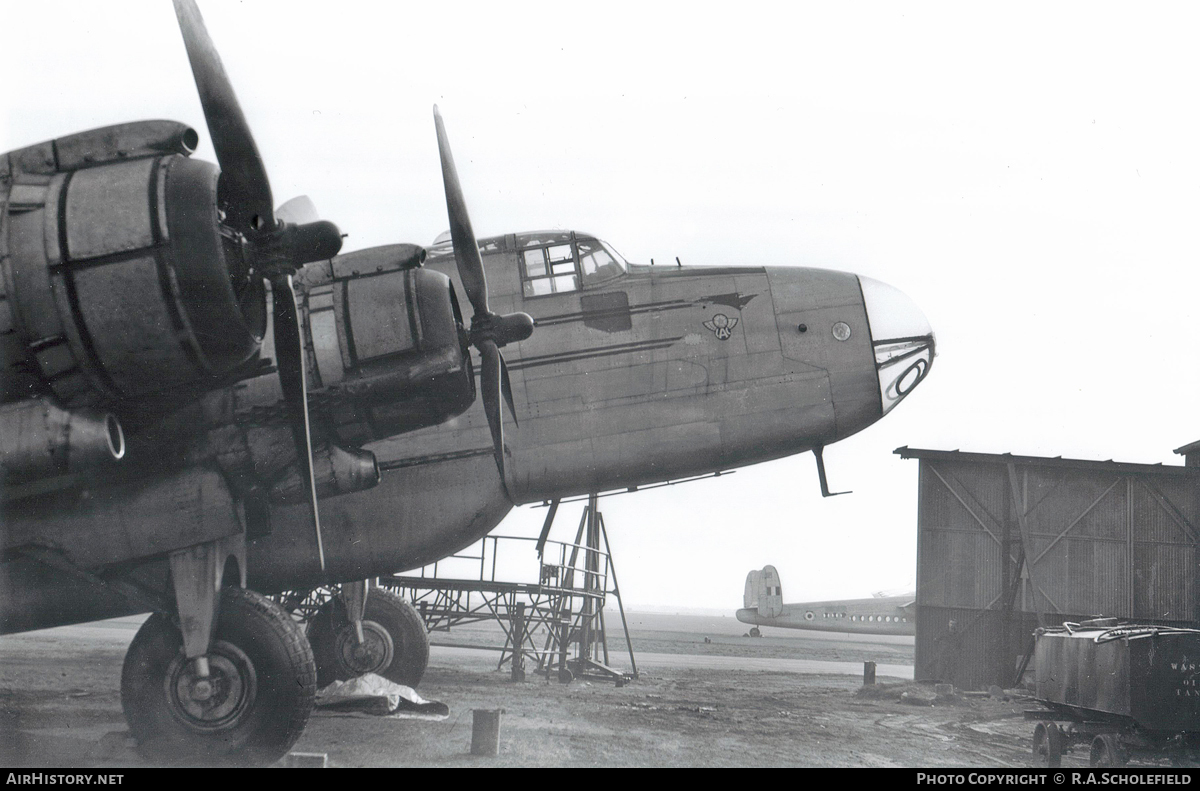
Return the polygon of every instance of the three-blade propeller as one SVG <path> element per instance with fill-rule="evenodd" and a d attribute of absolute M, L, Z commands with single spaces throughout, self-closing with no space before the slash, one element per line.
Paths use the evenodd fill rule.
<path fill-rule="evenodd" d="M 194 0 L 173 0 L 205 118 L 219 163 L 218 207 L 223 227 L 241 246 L 246 278 L 264 277 L 272 286 L 274 339 L 277 369 L 303 475 L 309 481 L 310 507 L 321 570 L 325 565 L 313 465 L 303 342 L 292 276 L 305 263 L 332 258 L 341 249 L 342 237 L 334 223 L 320 220 L 312 203 L 305 195 L 292 200 L 275 210 L 265 167 L 236 96 Z M 498 315 L 489 309 L 485 274 L 441 117 L 435 106 L 434 111 L 451 231 L 459 275 L 474 311 L 467 340 L 481 352 L 481 393 L 494 445 L 495 458 L 503 488 L 508 495 L 504 466 L 502 399 L 516 419 L 508 371 L 499 347 L 530 337 L 535 322 L 525 313 Z"/>
<path fill-rule="evenodd" d="M 295 217 L 293 223 L 277 219 L 267 173 L 240 105 L 194 0 L 173 0 L 200 99 L 221 171 L 218 182 L 218 205 L 223 226 L 238 239 L 246 265 L 246 277 L 262 277 L 271 282 L 276 363 L 302 473 L 309 481 L 310 505 L 321 569 L 325 567 L 313 468 L 303 344 L 292 276 L 304 263 L 331 258 L 341 249 L 341 233 L 333 223 L 317 220 L 311 201 L 298 199 L 281 207 L 281 215 Z"/>
<path fill-rule="evenodd" d="M 526 339 L 531 335 L 534 325 L 532 317 L 525 313 L 495 314 L 489 308 L 486 278 L 481 256 L 468 213 L 442 118 L 435 104 L 434 115 L 452 240 L 459 275 L 474 312 L 469 333 L 469 342 L 479 350 L 481 357 L 480 387 L 485 412 L 492 435 L 495 459 L 505 493 L 511 499 L 505 475 L 503 429 L 501 398 L 507 403 L 515 423 L 516 418 L 507 366 L 499 350 L 504 345 Z"/>

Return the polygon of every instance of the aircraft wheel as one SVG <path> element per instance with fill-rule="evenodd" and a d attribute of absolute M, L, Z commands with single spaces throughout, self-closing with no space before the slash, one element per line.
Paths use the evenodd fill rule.
<path fill-rule="evenodd" d="M 429 654 L 429 638 L 423 620 L 412 604 L 384 588 L 372 588 L 367 596 L 363 624 L 364 643 L 359 644 L 340 597 L 334 597 L 325 603 L 309 623 L 307 633 L 312 646 L 317 668 L 317 686 L 322 688 L 335 681 L 349 679 L 368 673 L 375 673 L 394 682 L 414 688 L 419 684 L 427 666 Z"/>
<path fill-rule="evenodd" d="M 1035 727 L 1033 738 L 1032 750 L 1034 757 L 1035 765 L 1042 767 L 1055 768 L 1060 766 L 1064 743 L 1063 733 L 1054 722 L 1039 722 Z"/>
<path fill-rule="evenodd" d="M 1127 762 L 1126 754 L 1116 734 L 1100 734 L 1095 737 L 1091 744 L 1089 765 L 1095 767 L 1123 767 Z"/>
<path fill-rule="evenodd" d="M 761 631 L 756 627 L 749 629 L 749 636 L 755 638 L 761 637 Z"/>
<path fill-rule="evenodd" d="M 312 709 L 316 690 L 313 655 L 301 629 L 276 603 L 252 591 L 231 587 L 221 592 L 219 617 L 208 659 L 210 670 L 207 680 L 196 677 L 194 663 L 185 657 L 181 633 L 168 616 L 156 612 L 143 624 L 128 649 L 122 670 L 121 699 L 127 722 L 143 756 L 167 763 L 207 763 L 267 766 L 282 757 L 301 735 Z"/>

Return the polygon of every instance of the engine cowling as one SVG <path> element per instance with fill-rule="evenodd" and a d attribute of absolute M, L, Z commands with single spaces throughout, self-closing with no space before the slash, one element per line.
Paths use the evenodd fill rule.
<path fill-rule="evenodd" d="M 173 121 L 154 121 L 103 128 L 0 155 L 0 289 L 0 363 L 6 372 L 0 381 L 0 402 L 51 393 L 67 408 L 104 405 L 174 390 L 198 391 L 223 384 L 251 367 L 265 328 L 265 299 L 262 279 L 247 270 L 238 243 L 221 235 L 216 196 L 218 169 L 212 164 L 188 159 L 198 138 L 193 129 Z"/>
<path fill-rule="evenodd" d="M 464 412 L 474 400 L 475 388 L 462 320 L 451 280 L 442 273 L 423 268 L 424 250 L 415 245 L 400 244 L 358 251 L 306 267 L 300 279 L 307 302 L 308 330 L 315 364 L 310 369 L 314 387 L 321 389 L 340 443 L 356 445 L 433 425 Z"/>

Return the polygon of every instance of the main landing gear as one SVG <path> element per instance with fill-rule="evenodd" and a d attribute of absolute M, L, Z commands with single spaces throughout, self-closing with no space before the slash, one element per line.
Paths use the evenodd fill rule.
<path fill-rule="evenodd" d="M 337 680 L 344 680 L 368 673 L 375 673 L 394 682 L 415 688 L 424 674 L 429 659 L 429 639 L 422 618 L 411 604 L 388 590 L 358 582 L 344 584 L 340 595 L 327 599 L 308 624 L 307 637 L 312 646 L 317 669 L 317 683 L 320 688 Z"/>
<path fill-rule="evenodd" d="M 147 619 L 132 641 L 122 669 L 121 704 L 140 753 L 157 764 L 269 765 L 283 756 L 299 737 L 313 708 L 316 690 L 316 664 L 303 630 L 277 603 L 244 587 L 245 543 L 241 533 L 171 552 L 168 557 L 174 598 Z"/>
<path fill-rule="evenodd" d="M 174 763 L 267 765 L 281 758 L 300 736 L 311 712 L 316 689 L 316 672 L 312 652 L 300 627 L 275 603 L 254 591 L 227 587 L 220 594 L 220 615 L 208 652 L 196 660 L 186 657 L 182 632 L 167 615 L 156 613 L 145 622 L 128 649 L 122 673 L 121 698 L 127 721 L 142 753 L 153 760 Z"/>

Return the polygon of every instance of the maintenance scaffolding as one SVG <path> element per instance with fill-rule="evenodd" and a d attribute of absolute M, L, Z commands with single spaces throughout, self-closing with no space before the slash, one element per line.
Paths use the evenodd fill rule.
<path fill-rule="evenodd" d="M 540 538 L 509 536 L 487 536 L 478 544 L 479 554 L 455 554 L 450 559 L 479 561 L 478 579 L 445 578 L 438 575 L 438 562 L 422 569 L 420 575 L 395 575 L 378 578 L 378 584 L 412 601 L 430 632 L 448 632 L 455 626 L 493 620 L 499 624 L 505 637 L 497 669 L 510 666 L 513 680 L 524 679 L 527 659 L 533 664 L 533 672 L 549 677 L 554 674 L 564 683 L 582 677 L 612 680 L 619 686 L 637 677 L 637 668 L 603 518 L 597 506 L 597 495 L 590 495 L 573 542 L 552 541 L 547 538 L 560 501 L 552 501 Z M 611 667 L 604 608 L 610 597 L 616 602 L 629 657 L 630 673 Z M 498 560 L 520 554 L 525 548 L 535 550 L 539 565 L 536 582 L 512 582 L 497 579 L 497 569 L 507 567 Z"/>

